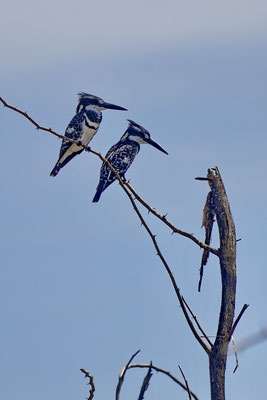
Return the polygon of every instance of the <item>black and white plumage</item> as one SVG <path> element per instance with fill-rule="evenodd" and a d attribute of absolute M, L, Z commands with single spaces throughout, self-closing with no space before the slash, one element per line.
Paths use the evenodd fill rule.
<path fill-rule="evenodd" d="M 70 122 L 65 132 L 66 137 L 79 142 L 83 145 L 87 145 L 92 139 L 97 132 L 102 119 L 102 115 L 101 111 L 107 109 L 122 110 L 126 110 L 126 109 L 116 105 L 104 102 L 101 98 L 82 92 L 78 94 L 79 102 L 76 110 L 76 114 Z M 79 154 L 84 150 L 82 146 L 75 144 L 63 139 L 57 163 L 51 172 L 49 176 L 56 176 L 61 168 L 62 168 L 74 157 Z"/>
<path fill-rule="evenodd" d="M 153 146 L 166 154 L 168 154 L 164 149 L 153 140 L 152 140 L 148 131 L 144 128 L 131 120 L 129 120 L 129 127 L 121 138 L 119 142 L 112 146 L 105 157 L 116 170 L 119 173 L 120 177 L 125 179 L 125 174 L 128 169 L 129 168 L 140 149 L 140 144 L 145 143 L 151 144 Z M 103 161 L 100 171 L 100 178 L 93 201 L 94 202 L 98 202 L 103 191 L 116 180 L 115 174 L 111 171 L 107 165 Z"/>

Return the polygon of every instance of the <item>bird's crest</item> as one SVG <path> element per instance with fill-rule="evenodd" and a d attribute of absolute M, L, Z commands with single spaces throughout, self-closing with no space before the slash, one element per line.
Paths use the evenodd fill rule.
<path fill-rule="evenodd" d="M 86 99 L 92 99 L 92 100 L 94 99 L 99 101 L 99 103 L 104 103 L 104 100 L 97 96 L 83 92 L 79 92 L 78 95 L 78 100 L 80 101 Z"/>
<path fill-rule="evenodd" d="M 148 131 L 143 127 L 132 120 L 128 119 L 129 125 L 130 126 L 128 127 L 133 126 L 144 133 L 146 133 L 150 135 Z"/>

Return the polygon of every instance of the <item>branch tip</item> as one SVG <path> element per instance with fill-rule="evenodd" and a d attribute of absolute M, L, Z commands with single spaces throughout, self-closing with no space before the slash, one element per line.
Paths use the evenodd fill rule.
<path fill-rule="evenodd" d="M 178 365 L 179 368 L 184 380 L 186 387 L 187 393 L 188 391 L 189 400 L 192 400 L 191 392 L 187 381 L 182 369 L 181 365 Z"/>
<path fill-rule="evenodd" d="M 195 177 L 195 180 L 204 181 L 210 181 L 211 179 L 212 178 L 202 177 Z"/>
<path fill-rule="evenodd" d="M 231 332 L 230 337 L 232 337 L 237 325 L 239 322 L 242 316 L 246 310 L 249 306 L 248 304 L 244 304 L 241 310 L 232 327 L 232 328 Z"/>
<path fill-rule="evenodd" d="M 120 392 L 124 379 L 126 372 L 130 365 L 130 364 L 134 358 L 141 350 L 139 350 L 135 352 L 131 357 L 124 368 L 121 371 L 119 376 L 119 380 L 116 389 L 116 395 L 115 399 L 118 400 L 119 400 Z"/>

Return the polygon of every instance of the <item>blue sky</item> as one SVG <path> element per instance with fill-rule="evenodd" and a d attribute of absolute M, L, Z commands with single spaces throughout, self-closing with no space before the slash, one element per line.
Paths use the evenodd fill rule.
<path fill-rule="evenodd" d="M 194 176 L 205 175 L 207 168 L 218 165 L 225 183 L 237 229 L 238 243 L 238 263 L 237 314 L 245 302 L 250 304 L 235 333 L 236 342 L 266 327 L 266 204 L 267 200 L 266 177 L 266 130 L 267 4 L 263 1 L 188 2 L 182 1 L 138 1 L 132 2 L 66 2 L 13 2 L 3 6 L 0 28 L 4 40 L 1 44 L 1 96 L 8 102 L 26 111 L 41 124 L 63 133 L 76 108 L 78 91 L 85 91 L 127 108 L 129 112 L 105 111 L 100 129 L 91 143 L 92 148 L 104 154 L 124 133 L 128 117 L 143 125 L 168 152 L 169 156 L 144 145 L 127 175 L 133 186 L 147 202 L 170 218 L 177 226 L 203 239 L 205 234 L 200 228 L 207 187 L 206 183 L 194 181 Z M 189 331 L 163 268 L 146 233 L 140 224 L 121 188 L 115 183 L 106 190 L 97 205 L 91 203 L 98 181 L 100 161 L 91 154 L 80 154 L 53 179 L 49 174 L 57 159 L 61 141 L 46 133 L 37 132 L 22 116 L 1 108 L 2 139 L 1 154 L 1 268 L 0 291 L 1 327 L 1 397 L 9 400 L 19 395 L 22 399 L 48 398 L 83 399 L 89 392 L 79 368 L 88 369 L 95 377 L 96 399 L 114 396 L 118 373 L 130 356 L 138 349 L 142 350 L 135 361 L 152 362 L 178 376 L 180 363 L 192 389 L 202 399 L 209 397 L 208 363 L 206 356 Z M 209 336 L 216 334 L 220 296 L 220 278 L 217 260 L 212 256 L 205 272 L 201 295 L 197 291 L 201 250 L 184 238 L 171 235 L 168 229 L 143 210 L 143 214 L 154 232 L 182 291 Z M 228 398 L 265 398 L 266 342 L 240 353 L 240 367 L 233 376 L 234 359 L 229 356 L 226 387 Z M 155 373 L 146 400 L 188 396 L 166 378 Z M 121 398 L 136 399 L 144 372 L 131 370 L 126 378 Z M 216 229 L 212 245 L 218 246 Z"/>

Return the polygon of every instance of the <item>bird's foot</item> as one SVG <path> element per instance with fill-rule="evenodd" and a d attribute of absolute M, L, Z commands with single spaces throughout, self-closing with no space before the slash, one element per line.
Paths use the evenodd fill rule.
<path fill-rule="evenodd" d="M 123 183 L 130 183 L 130 178 L 128 181 L 125 176 L 121 176 L 121 181 L 122 179 Z"/>

